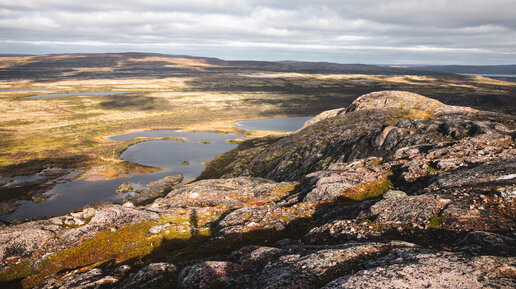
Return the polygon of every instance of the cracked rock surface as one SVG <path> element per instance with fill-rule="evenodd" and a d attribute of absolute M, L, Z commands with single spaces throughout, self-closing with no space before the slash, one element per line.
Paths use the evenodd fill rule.
<path fill-rule="evenodd" d="M 516 288 L 516 123 L 513 116 L 447 105 L 414 93 L 395 91 L 383 91 L 363 95 L 348 107 L 322 113 L 296 132 L 283 136 L 272 136 L 249 140 L 211 162 L 197 181 L 172 187 L 156 185 L 160 198 L 144 205 L 124 205 L 104 204 L 50 219 L 7 224 L 0 227 L 0 280 L 2 288 L 350 288 Z"/>

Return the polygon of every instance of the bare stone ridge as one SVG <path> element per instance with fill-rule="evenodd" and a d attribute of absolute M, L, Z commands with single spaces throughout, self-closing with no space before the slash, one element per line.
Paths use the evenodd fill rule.
<path fill-rule="evenodd" d="M 325 119 L 326 119 L 337 116 L 343 113 L 345 113 L 346 109 L 347 108 L 336 108 L 338 109 L 328 110 L 323 112 L 317 115 L 304 123 L 301 129 L 302 129 L 308 126 L 316 123 Z"/>
<path fill-rule="evenodd" d="M 0 228 L 0 282 L 31 288 L 271 288 L 516 288 L 516 272 L 516 124 L 512 116 L 447 105 L 414 93 L 399 91 L 381 91 L 361 96 L 348 107 L 324 112 L 293 134 L 248 140 L 212 161 L 197 181 L 182 185 L 178 176 L 155 184 L 157 193 L 139 205 L 104 204 L 50 219 L 6 225 Z"/>
<path fill-rule="evenodd" d="M 303 125 L 301 129 L 326 119 L 359 110 L 380 109 L 393 109 L 412 110 L 423 111 L 431 114 L 454 113 L 472 113 L 478 110 L 465 107 L 452 106 L 443 104 L 439 101 L 415 93 L 404 91 L 386 90 L 364 94 L 353 101 L 351 105 L 346 108 L 341 108 L 325 111 L 317 115 L 313 118 L 309 120 Z"/>
<path fill-rule="evenodd" d="M 358 110 L 373 109 L 394 108 L 410 110 L 412 109 L 433 112 L 438 108 L 444 106 L 444 104 L 436 100 L 414 93 L 403 91 L 389 91 L 383 91 L 368 93 L 357 98 L 346 110 L 347 113 Z"/>

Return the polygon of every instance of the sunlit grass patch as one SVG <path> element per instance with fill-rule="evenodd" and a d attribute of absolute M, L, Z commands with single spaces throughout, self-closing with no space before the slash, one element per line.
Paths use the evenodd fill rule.
<path fill-rule="evenodd" d="M 392 187 L 392 182 L 385 176 L 373 182 L 365 183 L 360 184 L 353 188 L 344 190 L 340 192 L 340 199 L 344 200 L 361 201 L 372 198 L 378 197 L 384 194 L 388 190 Z"/>

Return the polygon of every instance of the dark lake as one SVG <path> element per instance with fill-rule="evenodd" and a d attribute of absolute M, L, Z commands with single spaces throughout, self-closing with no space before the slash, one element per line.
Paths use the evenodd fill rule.
<path fill-rule="evenodd" d="M 40 203 L 29 201 L 20 201 L 18 209 L 13 213 L 1 216 L 0 219 L 6 221 L 31 217 L 63 215 L 74 209 L 83 207 L 87 205 L 105 201 L 114 202 L 122 202 L 127 195 L 114 193 L 120 184 L 125 181 L 133 184 L 133 187 L 140 187 L 169 175 L 180 174 L 184 175 L 185 180 L 197 177 L 204 169 L 203 162 L 207 162 L 238 145 L 227 141 L 231 139 L 243 138 L 243 135 L 231 134 L 221 134 L 210 132 L 183 132 L 175 130 L 150 130 L 146 131 L 125 134 L 109 137 L 113 141 L 121 141 L 144 137 L 158 138 L 163 137 L 181 137 L 185 141 L 175 140 L 149 140 L 135 144 L 127 148 L 120 156 L 125 160 L 139 164 L 163 168 L 163 170 L 155 173 L 147 174 L 136 174 L 109 180 L 100 180 L 90 181 L 83 179 L 58 184 L 44 194 L 51 196 L 46 202 Z M 236 124 L 245 129 L 274 130 L 279 131 L 298 130 L 309 117 L 303 118 L 272 119 L 245 121 Z M 13 185 L 39 178 L 37 175 L 14 177 L 5 186 Z M 188 165 L 181 164 L 186 160 Z"/>
<path fill-rule="evenodd" d="M 0 217 L 4 221 L 40 216 L 55 216 L 65 214 L 73 209 L 103 201 L 121 202 L 126 196 L 125 194 L 113 194 L 119 185 L 124 181 L 132 183 L 139 187 L 151 182 L 164 178 L 162 177 L 182 173 L 186 179 L 196 178 L 204 169 L 202 162 L 206 162 L 238 145 L 229 142 L 226 140 L 243 137 L 241 135 L 229 134 L 224 135 L 206 132 L 181 132 L 173 130 L 153 130 L 116 136 L 109 138 L 114 141 L 127 140 L 139 137 L 182 137 L 187 141 L 171 140 L 152 140 L 134 144 L 121 154 L 121 158 L 140 164 L 164 168 L 163 170 L 155 173 L 147 174 L 139 174 L 108 180 L 101 180 L 89 181 L 82 179 L 56 185 L 54 188 L 44 194 L 54 195 L 44 203 L 37 203 L 30 201 L 20 201 L 20 207 L 14 212 Z M 181 165 L 182 161 L 187 161 L 190 165 Z M 199 141 L 211 142 L 207 144 L 199 143 Z M 25 179 L 31 179 L 28 175 Z"/>
<path fill-rule="evenodd" d="M 152 140 L 139 143 L 133 145 L 123 152 L 120 157 L 128 161 L 144 165 L 164 168 L 167 170 L 153 174 L 143 175 L 139 178 L 144 179 L 156 174 L 163 174 L 163 176 L 180 173 L 184 175 L 186 179 L 195 178 L 201 173 L 204 168 L 201 162 L 206 162 L 238 145 L 228 142 L 229 139 L 241 138 L 243 135 L 229 134 L 221 134 L 209 132 L 184 132 L 173 130 L 154 130 L 148 131 L 133 133 L 111 137 L 109 139 L 117 141 L 133 139 L 139 137 L 181 137 L 186 140 L 185 142 L 176 140 Z M 188 161 L 190 165 L 181 165 L 182 161 Z M 147 182 L 153 181 L 149 179 Z"/>

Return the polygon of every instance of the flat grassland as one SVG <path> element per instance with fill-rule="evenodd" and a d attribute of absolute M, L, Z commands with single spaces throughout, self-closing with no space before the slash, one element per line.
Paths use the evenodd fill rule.
<path fill-rule="evenodd" d="M 346 69 L 310 68 L 280 65 L 276 63 L 230 62 L 215 59 L 139 54 L 100 54 L 96 55 L 77 55 L 0 57 L 0 176 L 4 177 L 38 172 L 47 167 L 78 168 L 85 170 L 84 175 L 100 174 L 111 177 L 137 172 L 151 172 L 157 169 L 136 165 L 119 159 L 119 155 L 126 147 L 142 139 L 119 142 L 110 141 L 105 137 L 132 131 L 154 129 L 178 129 L 244 133 L 233 125 L 234 121 L 259 118 L 270 118 L 314 115 L 322 111 L 346 106 L 363 93 L 388 89 L 416 92 L 449 104 L 463 105 L 515 114 L 516 100 L 516 83 L 507 80 L 468 76 L 429 74 L 405 74 L 389 70 L 387 74 L 369 74 L 347 73 Z M 57 93 L 85 93 L 77 96 L 28 98 L 35 95 Z M 125 92 L 113 95 L 87 95 L 99 91 Z"/>

